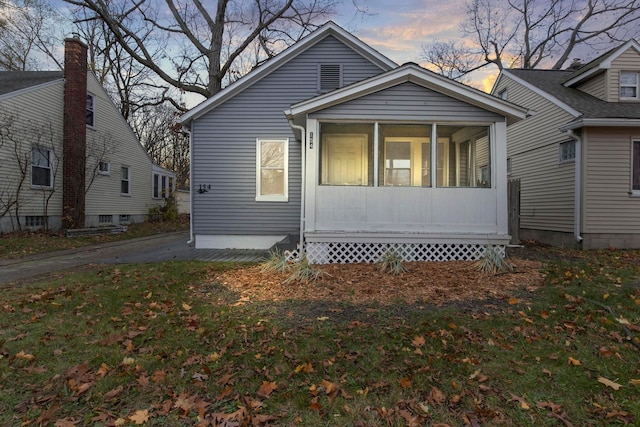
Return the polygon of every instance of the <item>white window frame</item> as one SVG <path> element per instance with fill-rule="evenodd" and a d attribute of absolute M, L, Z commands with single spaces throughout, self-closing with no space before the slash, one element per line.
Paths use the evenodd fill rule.
<path fill-rule="evenodd" d="M 110 163 L 105 161 L 100 161 L 98 164 L 98 174 L 103 175 L 110 175 Z"/>
<path fill-rule="evenodd" d="M 130 196 L 131 194 L 131 168 L 127 166 L 122 166 L 121 169 L 120 181 L 121 181 L 120 185 L 121 195 L 126 196 Z M 127 181 L 127 192 L 122 192 L 122 184 Z M 125 178 L 123 177 L 123 173 L 126 169 L 127 173 L 127 177 Z"/>
<path fill-rule="evenodd" d="M 258 138 L 256 141 L 256 196 L 254 200 L 264 202 L 288 202 L 288 194 L 289 154 L 289 138 Z M 284 144 L 284 178 L 283 195 L 263 195 L 261 192 L 261 174 L 262 170 L 261 161 L 262 152 L 261 148 L 263 142 L 276 143 L 280 143 Z"/>
<path fill-rule="evenodd" d="M 53 188 L 54 184 L 53 164 L 54 162 L 54 153 L 52 149 L 46 147 L 38 146 L 32 146 L 31 151 L 31 177 L 30 179 L 31 187 L 37 189 L 49 189 Z M 49 185 L 43 185 L 34 183 L 34 175 L 33 170 L 34 168 L 47 169 L 49 170 Z M 38 165 L 33 164 L 33 157 L 34 149 L 40 153 L 46 153 L 48 158 L 48 166 Z"/>
<path fill-rule="evenodd" d="M 640 180 L 640 164 L 634 166 L 634 158 L 636 147 L 637 145 L 637 149 L 640 150 L 640 138 L 633 138 L 631 141 L 631 163 L 630 190 L 630 194 L 634 196 L 640 196 L 640 185 L 638 188 L 634 188 L 634 174 L 639 176 L 638 180 Z"/>
<path fill-rule="evenodd" d="M 640 73 L 631 71 L 620 71 L 620 100 L 640 100 Z M 624 74 L 635 75 L 635 84 L 622 84 L 622 75 Z M 633 88 L 635 89 L 635 96 L 630 97 L 622 96 L 622 87 Z"/>
<path fill-rule="evenodd" d="M 575 150 L 576 142 L 573 140 L 569 140 L 571 141 L 566 141 L 559 143 L 558 149 L 560 150 L 558 152 L 559 164 L 571 163 L 575 162 Z M 568 157 L 564 154 L 568 152 L 563 148 L 570 145 L 574 146 L 573 147 L 573 157 Z"/>
<path fill-rule="evenodd" d="M 95 128 L 96 120 L 96 99 L 95 95 L 91 94 L 92 93 L 87 92 L 86 113 L 86 125 L 91 128 Z M 91 122 L 89 122 L 89 113 L 91 113 Z M 89 99 L 91 101 L 89 104 Z"/>

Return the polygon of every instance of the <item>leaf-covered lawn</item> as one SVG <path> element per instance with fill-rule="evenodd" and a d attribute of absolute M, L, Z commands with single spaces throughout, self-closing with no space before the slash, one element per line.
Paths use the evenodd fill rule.
<path fill-rule="evenodd" d="M 546 284 L 533 291 L 517 291 L 494 300 L 455 302 L 436 307 L 427 303 L 359 304 L 328 300 L 251 301 L 226 288 L 217 279 L 223 270 L 237 268 L 229 264 L 177 263 L 101 267 L 14 289 L 4 289 L 0 307 L 0 425 L 112 425 L 298 425 L 339 426 L 500 425 L 535 426 L 632 425 L 638 423 L 640 382 L 640 252 L 601 251 L 545 262 Z"/>

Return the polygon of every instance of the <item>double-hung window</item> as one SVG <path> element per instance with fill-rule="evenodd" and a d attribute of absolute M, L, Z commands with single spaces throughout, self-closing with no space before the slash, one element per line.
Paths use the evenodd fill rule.
<path fill-rule="evenodd" d="M 130 171 L 129 167 L 122 167 L 121 170 L 121 194 L 124 195 L 130 195 Z"/>
<path fill-rule="evenodd" d="M 256 201 L 267 201 L 284 202 L 288 201 L 288 139 L 257 139 L 256 167 Z"/>
<path fill-rule="evenodd" d="M 91 94 L 87 93 L 86 98 L 86 125 L 93 128 L 95 127 L 95 96 Z"/>
<path fill-rule="evenodd" d="M 636 100 L 640 99 L 639 91 L 640 85 L 640 73 L 636 72 L 628 72 L 622 71 L 620 74 L 620 99 L 625 100 Z"/>
<path fill-rule="evenodd" d="M 53 170 L 52 166 L 53 160 L 53 154 L 52 150 L 43 147 L 33 146 L 31 152 L 31 186 L 49 188 L 53 187 Z"/>
<path fill-rule="evenodd" d="M 640 195 L 640 140 L 633 140 L 632 143 L 632 178 L 631 176 L 632 193 L 635 195 Z"/>

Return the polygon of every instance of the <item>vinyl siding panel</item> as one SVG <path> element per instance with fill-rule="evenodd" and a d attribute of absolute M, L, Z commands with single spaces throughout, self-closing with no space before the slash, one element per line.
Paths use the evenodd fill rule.
<path fill-rule="evenodd" d="M 347 85 L 380 73 L 381 69 L 371 63 L 333 37 L 326 37 L 246 89 L 196 120 L 192 123 L 193 167 L 192 185 L 195 190 L 192 201 L 194 233 L 208 235 L 268 235 L 294 233 L 299 230 L 300 214 L 301 159 L 300 143 L 296 141 L 283 112 L 292 104 L 318 95 L 318 63 L 342 64 L 343 84 Z M 289 159 L 288 202 L 256 202 L 256 142 L 257 138 L 289 138 Z M 212 188 L 205 193 L 199 194 L 197 190 L 201 184 Z"/>
<path fill-rule="evenodd" d="M 595 128 L 588 128 L 585 146 L 586 165 L 587 175 L 585 181 L 585 210 L 584 233 L 640 233 L 640 197 L 630 197 L 631 163 L 630 157 L 631 151 L 631 134 L 640 139 L 640 133 L 638 129 L 624 128 L 613 129 Z"/>
<path fill-rule="evenodd" d="M 628 50 L 619 56 L 612 62 L 612 66 L 609 72 L 609 102 L 619 102 L 620 100 L 619 96 L 620 92 L 619 88 L 620 76 L 620 71 L 636 71 L 640 72 L 640 53 L 630 47 Z"/>
<path fill-rule="evenodd" d="M 26 166 L 27 174 L 19 194 L 19 216 L 60 215 L 62 210 L 62 111 L 63 81 L 61 80 L 55 83 L 25 91 L 17 95 L 4 98 L 0 103 L 0 130 L 3 134 L 0 149 L 0 200 L 4 201 L 18 192 L 19 171 L 16 156 L 19 156 Z M 52 191 L 31 187 L 31 148 L 34 144 L 53 150 L 54 158 L 52 165 L 54 174 Z M 0 231 L 8 231 L 11 223 L 10 216 L 0 217 Z M 8 215 L 15 215 L 14 209 Z"/>
<path fill-rule="evenodd" d="M 461 121 L 504 121 L 501 117 L 493 113 L 412 83 L 407 82 L 360 98 L 327 108 L 319 112 L 311 114 L 310 118 L 325 119 L 412 121 L 435 121 L 439 120 L 448 121 L 452 120 Z"/>
<path fill-rule="evenodd" d="M 573 118 L 570 114 L 533 91 L 504 76 L 502 77 L 496 92 L 507 88 L 510 101 L 536 112 L 535 114 L 507 128 L 507 157 L 511 158 L 511 179 L 519 178 L 521 182 L 521 228 L 568 232 L 573 232 L 574 210 L 574 162 L 559 164 L 559 143 L 570 140 L 568 136 L 559 131 L 559 127 Z"/>
<path fill-rule="evenodd" d="M 88 91 L 95 96 L 95 116 L 96 124 L 95 129 L 87 128 L 87 173 L 86 184 L 88 186 L 97 163 L 101 157 L 110 163 L 110 175 L 96 175 L 86 196 L 86 216 L 96 217 L 90 219 L 91 225 L 97 225 L 97 215 L 117 215 L 121 214 L 138 215 L 146 215 L 150 207 L 163 202 L 152 198 L 152 162 L 136 136 L 109 97 L 92 74 L 88 80 Z M 121 196 L 121 169 L 124 165 L 129 167 L 130 181 L 130 196 Z M 119 220 L 115 216 L 113 221 Z"/>
<path fill-rule="evenodd" d="M 576 89 L 580 90 L 598 98 L 607 101 L 607 92 L 606 73 L 600 73 L 600 74 L 592 78 L 576 87 Z"/>

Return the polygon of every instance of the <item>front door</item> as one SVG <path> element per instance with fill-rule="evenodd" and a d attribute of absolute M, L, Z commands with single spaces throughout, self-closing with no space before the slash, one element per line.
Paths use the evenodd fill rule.
<path fill-rule="evenodd" d="M 367 135 L 347 135 L 333 134 L 327 135 L 323 138 L 324 149 L 323 150 L 323 170 L 322 184 L 333 185 L 368 185 L 367 162 L 368 164 L 367 151 Z"/>

